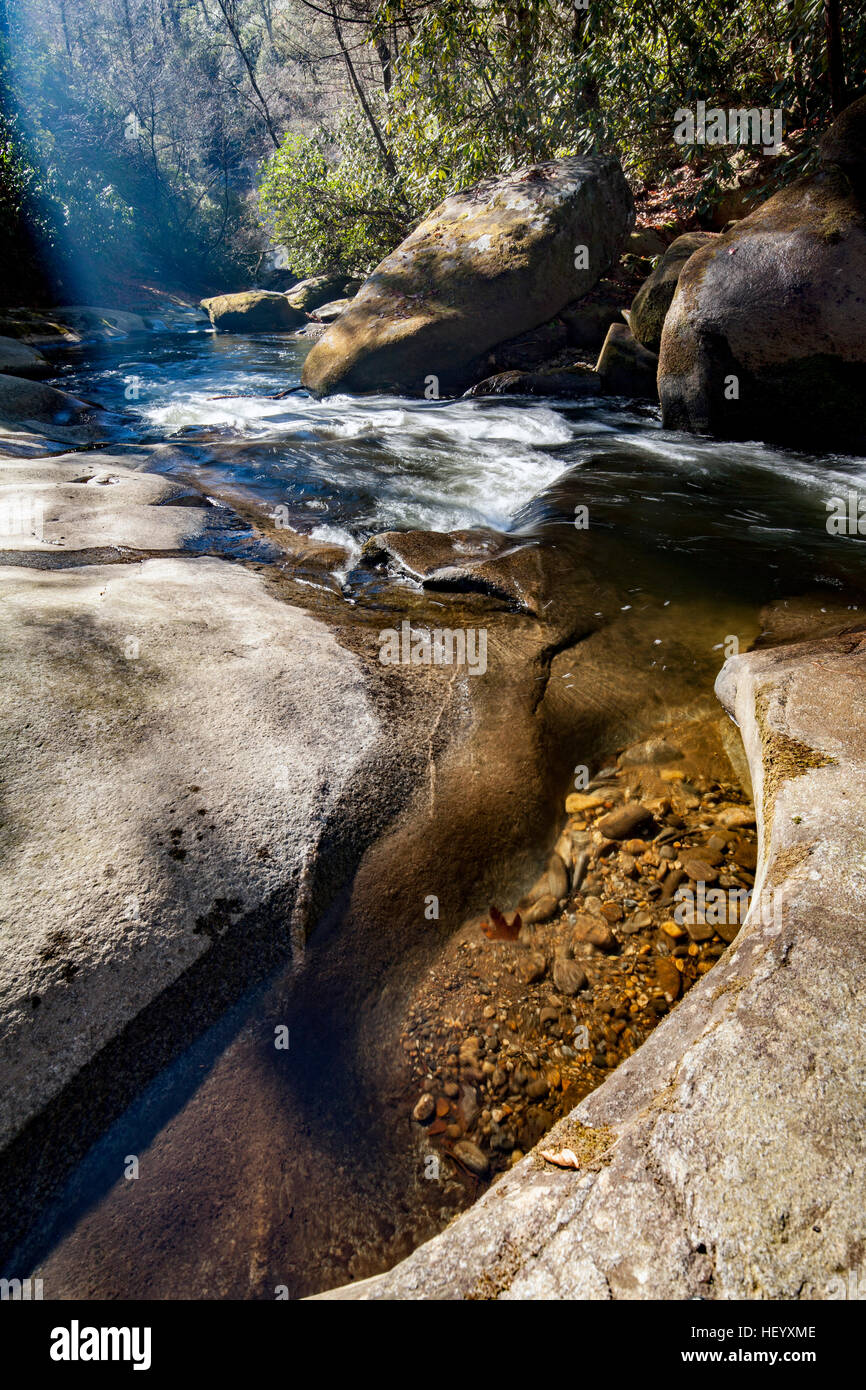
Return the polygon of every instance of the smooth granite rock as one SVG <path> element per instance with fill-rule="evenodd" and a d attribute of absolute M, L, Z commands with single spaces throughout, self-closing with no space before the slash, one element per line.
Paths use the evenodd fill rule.
<path fill-rule="evenodd" d="M 265 918 L 265 933 L 289 956 L 305 930 L 304 873 L 337 806 L 342 804 L 379 729 L 357 663 L 323 625 L 271 595 L 260 575 L 214 558 L 173 558 L 59 571 L 0 566 L 0 781 L 3 812 L 0 830 L 0 1012 L 2 1016 L 0 1146 L 41 1110 L 110 1039 L 225 935 L 237 929 L 252 942 L 250 921 Z"/>

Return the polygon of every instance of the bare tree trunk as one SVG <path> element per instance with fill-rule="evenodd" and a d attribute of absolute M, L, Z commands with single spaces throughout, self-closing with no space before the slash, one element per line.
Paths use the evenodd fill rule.
<path fill-rule="evenodd" d="M 382 70 L 383 87 L 386 94 L 390 92 L 392 85 L 392 57 L 388 42 L 384 37 L 380 37 L 374 42 Z"/>
<path fill-rule="evenodd" d="M 71 47 L 68 24 L 66 5 L 66 0 L 60 0 L 60 4 L 61 22 L 64 39 L 65 48 L 67 57 L 71 57 Z"/>
<path fill-rule="evenodd" d="M 345 64 L 350 81 L 378 146 L 384 166 L 395 182 L 398 178 L 396 165 L 385 141 L 381 130 L 358 77 L 349 51 L 346 45 L 335 9 L 332 9 L 332 21 L 334 30 Z"/>
<path fill-rule="evenodd" d="M 137 59 L 133 25 L 128 0 L 123 0 L 123 7 L 125 23 L 131 63 L 135 66 Z"/>
<path fill-rule="evenodd" d="M 801 40 L 796 28 L 796 15 L 795 0 L 786 0 L 786 10 L 792 29 L 788 44 L 787 59 L 790 72 L 792 85 L 796 94 L 796 106 L 794 116 L 798 124 L 805 122 L 807 114 L 807 105 L 802 63 Z"/>
<path fill-rule="evenodd" d="M 845 85 L 841 25 L 841 0 L 824 0 L 824 22 L 829 83 L 830 87 L 831 107 L 834 116 L 839 114 L 845 107 Z"/>
<path fill-rule="evenodd" d="M 236 50 L 246 69 L 251 86 L 256 96 L 272 142 L 275 149 L 279 149 L 279 139 L 275 129 L 268 104 L 258 84 L 253 65 L 242 42 L 236 21 L 233 0 L 216 0 L 233 41 Z"/>
<path fill-rule="evenodd" d="M 259 0 L 259 6 L 266 28 L 270 44 L 273 45 L 273 19 L 270 0 Z"/>

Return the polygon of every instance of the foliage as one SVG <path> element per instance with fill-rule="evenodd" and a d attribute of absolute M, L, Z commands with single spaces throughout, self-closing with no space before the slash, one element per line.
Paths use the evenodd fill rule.
<path fill-rule="evenodd" d="M 297 54 L 278 53 L 285 35 L 267 41 L 268 0 L 65 0 L 0 0 L 6 14 L 17 126 L 39 180 L 42 215 L 50 222 L 56 250 L 80 282 L 94 270 L 123 277 L 151 275 L 178 285 L 248 284 L 265 247 L 256 217 L 254 184 L 257 162 L 269 140 L 269 121 L 287 122 L 289 107 L 303 113 L 304 102 L 279 97 L 278 72 L 293 70 Z"/>
<path fill-rule="evenodd" d="M 385 136 L 395 171 L 389 175 L 374 141 L 363 138 L 359 123 L 317 138 L 321 200 L 314 217 L 291 224 L 307 153 L 289 142 L 267 168 L 265 209 L 279 238 L 309 266 L 342 245 L 362 247 L 372 255 L 396 240 L 392 230 L 394 207 L 402 215 L 403 231 L 451 191 L 522 163 L 595 150 L 619 155 L 634 185 L 662 183 L 681 165 L 685 154 L 672 141 L 674 111 L 702 99 L 710 105 L 783 108 L 788 129 L 819 126 L 831 116 L 822 0 L 747 0 L 732 10 L 712 0 L 594 0 L 583 10 L 571 0 L 442 0 L 435 3 L 383 0 L 368 18 L 372 41 L 389 42 L 392 83 L 369 97 L 372 114 Z M 702 148 L 685 152 L 703 177 L 687 211 L 704 213 L 735 172 L 730 150 Z M 842 4 L 850 99 L 859 94 L 866 62 L 866 17 L 856 0 Z M 776 170 L 781 179 L 801 173 L 810 158 L 797 140 Z"/>
<path fill-rule="evenodd" d="M 324 133 L 305 137 L 289 133 L 265 166 L 260 189 L 260 204 L 276 242 L 283 247 L 294 273 L 302 276 L 327 271 L 364 271 L 378 262 L 404 235 L 407 220 L 399 192 L 376 156 L 371 136 L 355 113 L 344 113 L 332 138 Z"/>
<path fill-rule="evenodd" d="M 0 42 L 9 47 L 0 69 L 14 87 L 14 101 L 0 102 L 0 234 L 20 236 L 22 225 L 82 270 L 97 268 L 219 289 L 254 281 L 269 240 L 284 248 L 289 270 L 298 275 L 325 269 L 367 270 L 450 191 L 527 162 L 598 150 L 619 155 L 635 187 L 681 178 L 691 212 L 703 213 L 737 172 L 729 149 L 679 149 L 672 140 L 674 112 L 703 98 L 709 105 L 784 108 L 787 130 L 802 132 L 774 165 L 774 177 L 790 177 L 808 167 L 816 131 L 827 121 L 842 78 L 826 33 L 826 0 L 744 0 L 732 7 L 710 0 L 575 0 L 0 0 Z M 866 10 L 859 0 L 840 0 L 842 66 L 849 100 L 861 94 L 866 70 Z"/>

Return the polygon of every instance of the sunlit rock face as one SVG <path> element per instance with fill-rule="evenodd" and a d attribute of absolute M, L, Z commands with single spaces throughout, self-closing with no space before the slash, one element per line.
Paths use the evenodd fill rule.
<path fill-rule="evenodd" d="M 285 295 L 270 291 L 253 290 L 217 296 L 201 301 L 201 307 L 207 312 L 214 327 L 219 331 L 245 333 L 256 332 L 287 331 L 300 326 L 306 322 L 304 313 L 290 305 Z"/>
<path fill-rule="evenodd" d="M 285 292 L 285 296 L 291 307 L 305 313 L 310 313 L 335 300 L 351 298 L 360 286 L 360 281 L 341 274 L 314 276 L 300 281 Z"/>
<path fill-rule="evenodd" d="M 634 222 L 633 198 L 616 159 L 588 157 L 534 165 L 498 178 L 487 179 L 446 199 L 370 276 L 347 311 L 311 351 L 305 366 L 303 384 L 316 393 L 387 391 L 432 398 L 459 393 L 485 374 L 478 359 L 498 344 L 545 323 L 567 304 L 587 293 L 618 256 Z"/>
<path fill-rule="evenodd" d="M 855 134 L 866 135 L 866 101 L 860 101 L 839 119 L 822 145 L 822 166 L 818 173 L 781 190 L 731 230 L 691 256 L 683 268 L 662 333 L 658 384 L 665 425 L 724 437 L 780 440 L 827 449 L 866 449 L 866 203 L 853 147 Z"/>

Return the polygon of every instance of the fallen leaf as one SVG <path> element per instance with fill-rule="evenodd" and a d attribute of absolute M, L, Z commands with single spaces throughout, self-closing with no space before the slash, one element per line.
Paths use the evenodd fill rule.
<path fill-rule="evenodd" d="M 489 911 L 489 921 L 482 922 L 482 929 L 487 938 L 493 940 L 517 940 L 522 924 L 520 914 L 516 912 L 510 923 L 495 905 L 491 905 Z"/>

